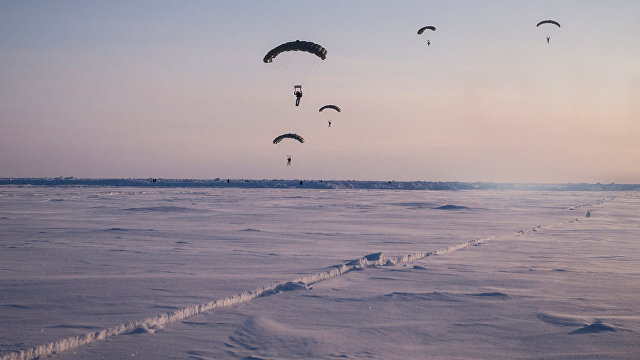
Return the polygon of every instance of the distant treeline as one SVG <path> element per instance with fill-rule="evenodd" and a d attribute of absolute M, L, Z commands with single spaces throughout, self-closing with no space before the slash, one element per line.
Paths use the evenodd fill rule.
<path fill-rule="evenodd" d="M 240 179 L 163 179 L 157 178 L 135 179 L 95 179 L 67 177 L 60 177 L 56 178 L 0 178 L 0 185 L 51 186 L 100 186 L 123 187 L 150 187 L 173 188 L 299 188 L 322 189 L 354 189 L 409 190 L 533 190 L 556 191 L 619 191 L 640 190 L 640 184 L 604 184 L 598 183 L 592 184 L 584 183 L 546 184 L 524 183 L 457 182 L 407 181 L 368 181 L 346 180 L 262 180 Z"/>

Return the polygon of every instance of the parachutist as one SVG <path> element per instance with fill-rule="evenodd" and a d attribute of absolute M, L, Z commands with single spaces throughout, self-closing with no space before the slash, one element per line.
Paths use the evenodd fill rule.
<path fill-rule="evenodd" d="M 291 155 L 288 155 L 287 158 L 287 166 L 290 166 L 291 165 L 291 161 L 292 161 Z"/>
<path fill-rule="evenodd" d="M 303 94 L 302 91 L 301 85 L 294 85 L 294 94 L 296 97 L 296 106 L 299 106 L 300 100 Z"/>
<path fill-rule="evenodd" d="M 319 110 L 319 112 L 321 112 L 326 109 L 332 109 L 338 112 L 341 112 L 341 110 L 338 106 L 334 105 L 323 105 Z M 328 127 L 331 127 L 332 121 L 330 120 L 328 120 Z"/>
<path fill-rule="evenodd" d="M 423 33 L 425 30 L 436 31 L 436 27 L 432 26 L 427 26 L 420 28 L 417 33 L 419 35 L 423 34 Z M 427 46 L 430 46 L 430 40 L 428 39 L 426 43 L 427 43 Z"/>
<path fill-rule="evenodd" d="M 549 29 L 548 27 L 552 25 L 557 27 L 559 28 L 562 26 L 557 21 L 551 20 L 543 20 L 536 24 L 536 27 L 539 27 L 543 25 Z M 549 45 L 550 42 L 550 36 L 546 36 L 546 40 Z"/>

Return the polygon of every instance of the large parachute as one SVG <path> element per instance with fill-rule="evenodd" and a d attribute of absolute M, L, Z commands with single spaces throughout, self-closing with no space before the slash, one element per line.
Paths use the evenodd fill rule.
<path fill-rule="evenodd" d="M 273 144 L 277 144 L 284 139 L 287 138 L 293 139 L 299 141 L 300 143 L 304 143 L 304 138 L 301 137 L 301 136 L 294 133 L 286 133 L 288 134 L 283 134 L 277 137 L 273 140 Z"/>
<path fill-rule="evenodd" d="M 552 24 L 557 26 L 560 27 L 562 26 L 557 22 L 553 20 L 542 20 L 544 21 L 540 21 L 536 26 L 538 27 L 542 25 L 543 24 Z"/>
<path fill-rule="evenodd" d="M 325 109 L 333 109 L 337 111 L 337 112 L 341 112 L 341 110 L 338 106 L 334 105 L 324 105 L 326 106 L 322 106 L 319 110 L 319 112 L 321 112 Z"/>
<path fill-rule="evenodd" d="M 421 34 L 426 30 L 429 30 L 436 31 L 436 28 L 433 26 L 426 26 L 421 28 L 420 28 L 417 33 L 418 34 L 420 35 Z"/>
<path fill-rule="evenodd" d="M 266 63 L 271 63 L 276 56 L 283 52 L 290 51 L 299 51 L 308 52 L 315 55 L 319 57 L 323 60 L 325 60 L 327 56 L 327 50 L 320 45 L 312 42 L 296 40 L 297 41 L 288 42 L 280 45 L 269 51 L 265 56 L 263 60 Z"/>

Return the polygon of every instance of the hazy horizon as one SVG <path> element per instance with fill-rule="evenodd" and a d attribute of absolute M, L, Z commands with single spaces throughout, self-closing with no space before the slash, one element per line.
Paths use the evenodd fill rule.
<path fill-rule="evenodd" d="M 640 1 L 561 1 L 515 2 L 503 0 L 480 3 L 476 1 L 385 1 L 176 2 L 0 2 L 0 177 L 157 178 L 343 179 L 366 180 L 550 183 L 640 183 L 640 17 Z M 285 56 L 267 65 L 261 59 L 272 47 L 297 39 L 317 42 L 329 50 L 326 61 L 315 60 L 310 71 L 301 75 L 305 92 L 300 107 L 295 107 L 292 86 L 297 79 Z M 305 144 L 272 144 L 273 138 L 288 131 L 303 135 Z M 535 26 L 538 21 L 552 18 L 563 24 L 546 44 L 546 31 Z M 342 113 L 317 112 L 325 103 L 341 106 Z M 417 35 L 417 30 L 427 24 L 438 27 L 434 33 Z M 285 166 L 286 154 L 293 154 L 293 166 Z"/>

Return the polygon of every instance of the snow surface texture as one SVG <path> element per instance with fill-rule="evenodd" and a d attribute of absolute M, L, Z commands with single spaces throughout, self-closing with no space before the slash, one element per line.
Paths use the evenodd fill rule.
<path fill-rule="evenodd" d="M 552 357 L 636 358 L 640 352 L 637 337 L 640 316 L 637 299 L 639 247 L 633 236 L 639 232 L 637 193 L 441 192 L 280 190 L 85 188 L 41 188 L 5 187 L 0 189 L 1 264 L 0 273 L 0 359 L 31 359 L 50 355 L 62 359 L 142 357 L 147 358 L 416 358 L 428 350 L 431 358 Z M 486 243 L 481 247 L 449 256 L 440 256 Z M 593 216 L 585 219 L 587 207 Z"/>

